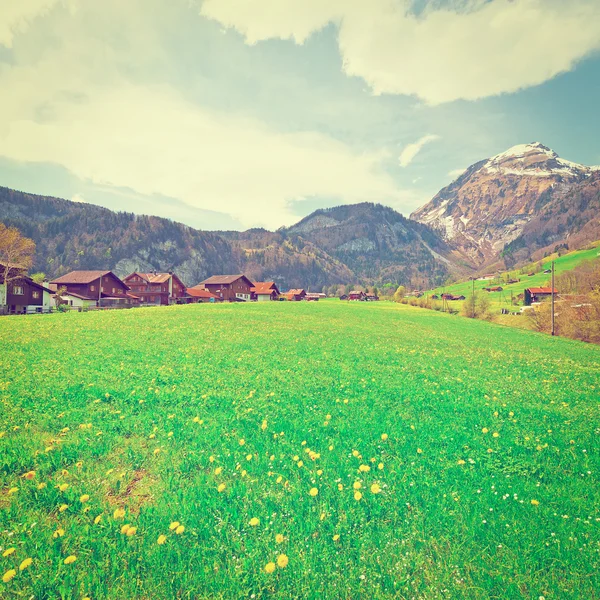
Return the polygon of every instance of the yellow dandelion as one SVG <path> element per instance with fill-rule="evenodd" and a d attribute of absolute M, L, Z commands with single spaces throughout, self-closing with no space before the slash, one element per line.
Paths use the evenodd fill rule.
<path fill-rule="evenodd" d="M 360 465 L 359 467 L 359 471 L 363 472 L 367 472 L 370 471 L 370 466 L 368 465 Z"/>
<path fill-rule="evenodd" d="M 297 461 L 299 460 L 299 456 L 298 455 L 294 455 L 293 457 L 293 461 Z"/>
<path fill-rule="evenodd" d="M 7 557 L 14 553 L 16 548 L 12 547 L 5 550 L 2 555 L 3 557 Z"/>
<path fill-rule="evenodd" d="M 324 473 L 323 472 L 320 468 L 318 471 L 317 469 L 317 475 L 320 476 Z"/>
<path fill-rule="evenodd" d="M 297 462 L 297 466 L 300 468 L 302 467 L 304 463 L 302 462 L 304 461 L 300 460 Z"/>
<path fill-rule="evenodd" d="M 493 435 L 494 438 L 498 438 L 499 437 L 499 433 L 498 432 L 494 432 Z"/>
<path fill-rule="evenodd" d="M 362 493 L 360 491 L 356 491 L 354 494 L 354 498 L 356 501 L 360 501 L 362 498 Z"/>
<path fill-rule="evenodd" d="M 61 504 L 59 508 L 59 512 L 63 512 L 67 510 L 69 507 L 69 505 L 65 504 Z"/>
<path fill-rule="evenodd" d="M 64 536 L 65 532 L 63 528 L 58 528 L 53 534 L 53 538 L 57 538 L 62 537 Z"/>
<path fill-rule="evenodd" d="M 370 489 L 373 494 L 377 494 L 381 492 L 381 488 L 378 483 L 373 483 L 370 488 Z"/>
<path fill-rule="evenodd" d="M 246 442 L 245 441 L 243 438 L 239 440 L 239 444 L 240 446 L 244 446 Z"/>
<path fill-rule="evenodd" d="M 313 497 L 317 496 L 318 494 L 318 489 L 315 487 L 314 487 L 309 490 L 309 495 Z"/>
<path fill-rule="evenodd" d="M 162 534 L 158 536 L 157 543 L 158 545 L 162 545 L 166 543 L 167 537 L 164 535 Z"/>
<path fill-rule="evenodd" d="M 23 560 L 19 566 L 19 570 L 22 571 L 26 569 L 31 565 L 33 561 L 32 558 L 25 558 L 27 559 Z"/>
<path fill-rule="evenodd" d="M 135 535 L 137 531 L 137 527 L 129 527 L 126 533 L 127 536 L 131 536 Z"/>
<path fill-rule="evenodd" d="M 83 503 L 85 503 L 89 501 L 90 497 L 88 494 L 83 494 L 80 498 L 80 502 Z"/>
<path fill-rule="evenodd" d="M 175 534 L 179 535 L 183 533 L 185 531 L 185 527 L 183 525 L 179 525 L 175 530 Z"/>
<path fill-rule="evenodd" d="M 3 575 L 2 579 L 4 583 L 8 583 L 9 582 L 14 578 L 16 574 L 16 570 L 15 569 L 11 569 L 7 571 Z"/>
<path fill-rule="evenodd" d="M 241 476 L 244 477 L 247 475 L 247 471 L 246 470 L 242 470 L 241 472 Z M 271 476 L 270 473 L 269 476 Z"/>
<path fill-rule="evenodd" d="M 493 449 L 489 448 L 488 448 L 487 452 L 489 453 L 493 453 L 494 452 Z"/>
<path fill-rule="evenodd" d="M 68 483 L 64 483 L 57 486 L 57 488 L 62 492 L 66 491 L 68 489 L 69 485 Z"/>
<path fill-rule="evenodd" d="M 223 492 L 225 490 L 226 486 L 224 483 L 222 483 L 217 487 L 218 492 Z"/>
<path fill-rule="evenodd" d="M 67 557 L 63 561 L 65 565 L 66 565 L 74 563 L 77 559 L 78 558 L 74 555 L 71 555 Z"/>
<path fill-rule="evenodd" d="M 176 521 L 172 521 L 169 527 L 169 529 L 172 531 L 176 529 L 176 528 L 180 526 L 180 522 Z"/>
<path fill-rule="evenodd" d="M 264 432 L 267 428 L 267 420 L 263 420 L 262 425 L 261 423 L 261 428 Z"/>
<path fill-rule="evenodd" d="M 173 432 L 172 431 L 168 433 L 167 436 L 168 438 L 169 436 L 169 438 L 173 436 Z"/>
<path fill-rule="evenodd" d="M 22 475 L 23 478 L 29 480 L 30 480 L 34 479 L 36 474 L 35 471 L 29 471 Z"/>
<path fill-rule="evenodd" d="M 252 517 L 249 522 L 250 526 L 254 527 L 259 525 L 259 519 L 255 517 Z"/>
<path fill-rule="evenodd" d="M 37 489 L 40 490 L 41 490 L 47 487 L 47 484 L 44 482 L 37 484 Z"/>
<path fill-rule="evenodd" d="M 266 573 L 270 574 L 274 572 L 276 568 L 276 566 L 274 562 L 270 562 L 265 565 L 264 570 Z"/>
<path fill-rule="evenodd" d="M 342 491 L 344 488 L 343 484 L 339 483 L 338 484 L 337 486 L 339 491 Z"/>
<path fill-rule="evenodd" d="M 209 458 L 209 462 L 213 463 L 215 461 L 215 457 L 211 455 Z"/>
<path fill-rule="evenodd" d="M 423 450 L 419 448 L 417 448 L 417 452 L 418 454 L 422 454 L 423 452 Z"/>
<path fill-rule="evenodd" d="M 161 450 L 160 448 L 156 448 L 153 452 L 154 456 L 155 455 L 159 454 Z"/>
<path fill-rule="evenodd" d="M 149 435 L 149 439 L 153 439 L 157 436 L 153 433 Z"/>
<path fill-rule="evenodd" d="M 339 534 L 335 534 L 332 539 L 334 540 L 332 541 L 338 541 L 340 539 L 340 535 Z"/>
<path fill-rule="evenodd" d="M 222 473 L 223 469 L 222 467 L 217 467 L 214 472 L 216 476 L 217 475 L 220 475 Z"/>
<path fill-rule="evenodd" d="M 276 534 L 275 539 L 276 543 L 278 543 L 279 544 L 284 542 L 284 536 L 281 534 Z"/>
<path fill-rule="evenodd" d="M 101 519 L 102 519 L 102 515 L 98 515 L 94 520 L 94 524 L 96 524 L 100 523 Z"/>
<path fill-rule="evenodd" d="M 354 457 L 358 457 L 359 455 L 359 454 L 358 450 L 354 450 L 353 449 L 352 454 Z"/>
<path fill-rule="evenodd" d="M 378 464 L 378 468 L 379 470 L 383 470 L 384 468 L 384 462 L 383 464 L 382 462 Z"/>
<path fill-rule="evenodd" d="M 285 568 L 288 565 L 289 561 L 288 557 L 284 554 L 280 554 L 277 559 L 277 566 L 281 568 Z"/>
<path fill-rule="evenodd" d="M 363 485 L 359 482 L 357 481 L 353 484 L 353 488 L 356 490 L 359 490 L 362 486 Z"/>
<path fill-rule="evenodd" d="M 130 525 L 128 524 L 124 524 L 121 528 L 120 532 L 121 532 L 122 535 L 126 535 L 130 527 Z"/>
<path fill-rule="evenodd" d="M 482 429 L 482 433 L 487 434 L 489 431 L 489 429 L 485 427 L 483 428 Z"/>
<path fill-rule="evenodd" d="M 252 460 L 253 457 L 252 454 L 248 454 L 247 456 L 246 454 L 246 460 L 248 461 Z"/>
<path fill-rule="evenodd" d="M 531 502 L 532 505 L 536 506 L 540 504 L 538 500 L 534 499 L 532 499 Z"/>
<path fill-rule="evenodd" d="M 124 518 L 126 512 L 125 509 L 121 508 L 117 508 L 114 512 L 113 516 L 115 520 L 116 519 L 120 519 Z"/>
<path fill-rule="evenodd" d="M 335 446 L 331 445 L 328 447 L 329 451 L 333 451 L 334 447 Z"/>
<path fill-rule="evenodd" d="M 388 435 L 387 433 L 383 433 L 381 436 L 381 438 L 384 442 L 385 441 L 388 439 Z"/>
<path fill-rule="evenodd" d="M 17 487 L 13 487 L 9 489 L 8 493 L 9 495 L 13 495 L 13 494 L 17 493 L 19 488 Z"/>
<path fill-rule="evenodd" d="M 459 459 L 457 462 L 458 465 L 462 465 L 466 464 L 466 461 L 462 459 Z"/>

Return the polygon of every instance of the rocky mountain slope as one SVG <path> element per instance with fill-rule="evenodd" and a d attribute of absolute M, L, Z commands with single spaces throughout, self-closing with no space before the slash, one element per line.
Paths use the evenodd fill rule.
<path fill-rule="evenodd" d="M 277 280 L 282 288 L 301 287 L 321 289 L 324 285 L 389 282 L 414 286 L 435 285 L 447 277 L 453 261 L 451 248 L 426 226 L 408 220 L 389 208 L 371 204 L 363 204 L 316 212 L 293 227 L 274 232 L 258 229 L 241 232 L 204 232 L 161 218 L 113 212 L 97 206 L 19 192 L 0 187 L 0 221 L 17 227 L 37 243 L 35 269 L 53 277 L 75 269 L 110 269 L 123 276 L 134 270 L 175 270 L 187 285 L 194 285 L 211 274 L 243 272 L 255 280 Z"/>
<path fill-rule="evenodd" d="M 441 191 L 427 204 L 412 214 L 411 218 L 431 226 L 453 245 L 479 266 L 493 264 L 501 255 L 515 261 L 549 244 L 565 242 L 571 236 L 579 234 L 584 222 L 577 218 L 581 211 L 593 213 L 592 207 L 597 199 L 597 181 L 600 174 L 600 167 L 587 167 L 560 158 L 554 151 L 537 142 L 516 146 L 491 158 L 472 165 L 457 179 Z M 588 226 L 591 236 L 600 237 L 600 229 Z M 561 227 L 555 226 L 560 215 Z M 527 250 L 517 255 L 516 250 Z"/>

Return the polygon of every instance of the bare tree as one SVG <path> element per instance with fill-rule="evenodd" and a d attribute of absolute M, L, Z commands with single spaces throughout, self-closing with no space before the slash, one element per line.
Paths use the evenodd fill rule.
<path fill-rule="evenodd" d="M 8 284 L 12 281 L 20 278 L 26 270 L 32 266 L 35 249 L 35 243 L 30 239 L 23 236 L 16 227 L 8 227 L 0 222 L 0 266 L 3 271 L 1 274 L 8 293 Z"/>

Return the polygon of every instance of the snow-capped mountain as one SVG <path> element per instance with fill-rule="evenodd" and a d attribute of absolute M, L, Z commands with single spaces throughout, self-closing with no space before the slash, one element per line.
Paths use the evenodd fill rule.
<path fill-rule="evenodd" d="M 538 216 L 542 208 L 569 197 L 569 193 L 585 182 L 600 180 L 600 167 L 588 167 L 560 158 L 554 151 L 538 142 L 515 146 L 493 157 L 474 164 L 449 185 L 440 191 L 429 203 L 413 213 L 411 218 L 430 225 L 455 245 L 477 265 L 487 264 L 498 258 L 506 246 L 521 236 L 526 230 L 529 223 Z"/>

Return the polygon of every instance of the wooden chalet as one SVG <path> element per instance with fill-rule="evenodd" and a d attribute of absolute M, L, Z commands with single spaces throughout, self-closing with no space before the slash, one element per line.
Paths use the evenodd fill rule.
<path fill-rule="evenodd" d="M 453 301 L 461 301 L 466 299 L 467 298 L 463 295 L 456 295 L 448 293 L 445 293 L 441 295 L 442 300 Z"/>
<path fill-rule="evenodd" d="M 377 294 L 367 293 L 366 296 L 366 300 L 369 301 L 379 301 L 379 296 L 375 295 Z"/>
<path fill-rule="evenodd" d="M 220 300 L 232 302 L 239 301 L 250 301 L 254 284 L 249 278 L 242 274 L 236 275 L 217 275 L 210 277 L 198 284 L 195 288 L 199 288 L 206 289 Z"/>
<path fill-rule="evenodd" d="M 62 288 L 70 294 L 76 295 L 90 306 L 105 307 L 128 307 L 139 303 L 139 299 L 135 295 L 130 293 L 130 288 L 111 271 L 73 271 L 50 282 L 50 288 L 57 292 Z"/>
<path fill-rule="evenodd" d="M 493 287 L 488 287 L 484 288 L 483 287 L 484 291 L 491 292 L 502 292 L 503 290 L 504 289 L 500 286 L 497 286 Z"/>
<path fill-rule="evenodd" d="M 186 303 L 213 303 L 221 300 L 221 299 L 206 289 L 196 286 L 197 287 L 187 288 L 186 291 Z"/>
<path fill-rule="evenodd" d="M 251 299 L 257 301 L 274 301 L 279 299 L 280 292 L 275 282 L 256 282 L 251 289 Z"/>
<path fill-rule="evenodd" d="M 25 274 L 25 270 L 18 268 L 10 269 L 8 280 L 8 285 L 6 285 L 4 279 L 6 267 L 0 263 L 0 314 L 24 314 L 50 311 L 52 291 L 44 285 L 34 282 L 30 277 Z"/>
<path fill-rule="evenodd" d="M 315 293 L 307 293 L 305 297 L 305 300 L 308 301 L 319 301 L 321 297 L 321 294 Z"/>
<path fill-rule="evenodd" d="M 531 288 L 526 288 L 524 291 L 524 302 L 525 306 L 529 306 L 533 303 L 539 302 L 552 296 L 553 291 L 552 287 L 533 287 Z M 555 296 L 558 293 L 556 289 L 554 289 Z"/>
<path fill-rule="evenodd" d="M 291 289 L 284 294 L 285 298 L 289 301 L 303 301 L 307 294 L 304 289 Z"/>
<path fill-rule="evenodd" d="M 352 290 L 348 295 L 348 300 L 355 301 L 365 301 L 366 299 L 366 295 L 363 291 L 357 290 Z"/>
<path fill-rule="evenodd" d="M 124 278 L 123 282 L 130 288 L 132 294 L 138 297 L 142 304 L 163 305 L 167 305 L 181 303 L 185 303 L 186 289 L 179 277 L 175 274 L 170 272 L 166 273 L 149 272 L 145 273 L 139 272 L 134 272 Z"/>

